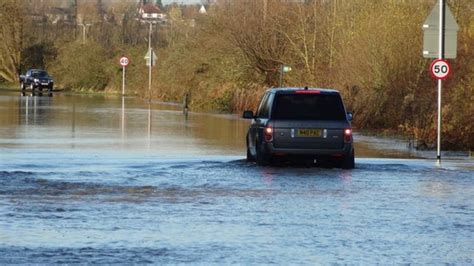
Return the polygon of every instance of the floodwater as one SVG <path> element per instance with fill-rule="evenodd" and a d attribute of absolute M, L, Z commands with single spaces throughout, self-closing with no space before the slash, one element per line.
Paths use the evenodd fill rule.
<path fill-rule="evenodd" d="M 304 264 L 327 263 L 382 264 L 407 263 L 437 264 L 444 263 L 473 264 L 474 253 L 474 160 L 461 154 L 448 154 L 440 166 L 433 161 L 434 154 L 409 152 L 403 142 L 356 135 L 356 170 L 347 170 L 292 166 L 278 167 L 260 167 L 244 161 L 245 149 L 244 138 L 248 122 L 231 115 L 191 113 L 186 120 L 179 106 L 113 96 L 89 96 L 58 93 L 39 96 L 22 96 L 17 92 L 0 91 L 0 263 L 178 263 Z"/>

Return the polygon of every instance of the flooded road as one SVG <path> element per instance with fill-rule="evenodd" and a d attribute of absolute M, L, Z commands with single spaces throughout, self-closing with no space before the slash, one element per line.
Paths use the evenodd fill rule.
<path fill-rule="evenodd" d="M 449 263 L 472 264 L 474 255 L 474 160 L 464 157 L 447 157 L 441 166 L 424 157 L 433 155 L 408 152 L 401 143 L 356 135 L 356 170 L 295 167 L 258 167 L 245 161 L 245 135 L 248 122 L 231 115 L 192 113 L 185 120 L 179 106 L 155 103 L 149 104 L 138 99 L 107 96 L 83 96 L 63 94 L 36 96 L 20 96 L 18 92 L 0 92 L 0 263 L 220 263 L 266 264 L 365 263 Z"/>

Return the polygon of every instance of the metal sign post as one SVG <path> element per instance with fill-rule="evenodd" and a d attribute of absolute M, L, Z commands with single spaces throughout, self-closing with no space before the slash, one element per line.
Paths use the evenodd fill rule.
<path fill-rule="evenodd" d="M 438 79 L 438 116 L 437 139 L 437 161 L 440 162 L 441 160 L 441 137 L 442 115 L 442 79 Z M 439 20 L 439 60 L 444 60 L 444 37 L 445 15 L 445 0 L 439 0 L 440 7 Z"/>
<path fill-rule="evenodd" d="M 152 68 L 156 63 L 157 57 L 153 49 L 154 48 L 149 48 L 148 52 L 145 56 L 144 59 L 146 60 L 146 64 L 149 68 L 149 74 L 148 87 L 149 101 L 151 101 L 151 94 L 152 76 Z"/>
<path fill-rule="evenodd" d="M 446 58 L 456 59 L 457 51 L 457 34 L 459 27 L 452 13 L 446 4 L 446 0 L 439 0 L 439 2 L 433 9 L 423 25 L 424 37 L 423 56 L 426 58 L 437 58 L 437 60 L 433 61 L 430 67 L 430 70 L 433 77 L 438 80 L 438 111 L 437 134 L 437 161 L 441 163 L 441 137 L 442 115 L 442 80 L 446 79 L 450 73 L 451 67 L 445 59 Z"/>
<path fill-rule="evenodd" d="M 126 95 L 125 94 L 125 77 L 126 67 L 129 65 L 130 61 L 128 57 L 124 56 L 122 56 L 119 61 L 121 66 L 122 66 L 122 96 Z"/>
<path fill-rule="evenodd" d="M 125 69 L 127 68 L 123 67 L 122 83 L 122 96 L 126 95 L 125 94 L 125 72 L 126 70 Z"/>

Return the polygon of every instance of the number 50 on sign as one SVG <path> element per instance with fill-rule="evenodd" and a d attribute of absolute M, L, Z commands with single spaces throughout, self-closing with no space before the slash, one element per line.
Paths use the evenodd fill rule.
<path fill-rule="evenodd" d="M 441 59 L 436 59 L 438 60 L 434 60 L 431 64 L 430 69 L 431 74 L 434 79 L 443 80 L 447 79 L 451 72 L 451 67 L 449 63 L 445 60 Z"/>

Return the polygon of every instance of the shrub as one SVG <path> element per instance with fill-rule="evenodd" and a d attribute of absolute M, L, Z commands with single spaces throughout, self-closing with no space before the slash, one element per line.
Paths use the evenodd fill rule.
<path fill-rule="evenodd" d="M 51 73 L 57 81 L 58 85 L 62 86 L 66 88 L 104 90 L 109 82 L 110 72 L 110 67 L 105 49 L 96 43 L 92 42 L 87 42 L 85 45 L 78 42 L 73 42 L 71 43 L 66 43 L 60 47 L 57 58 L 52 62 L 49 63 L 49 68 Z"/>

